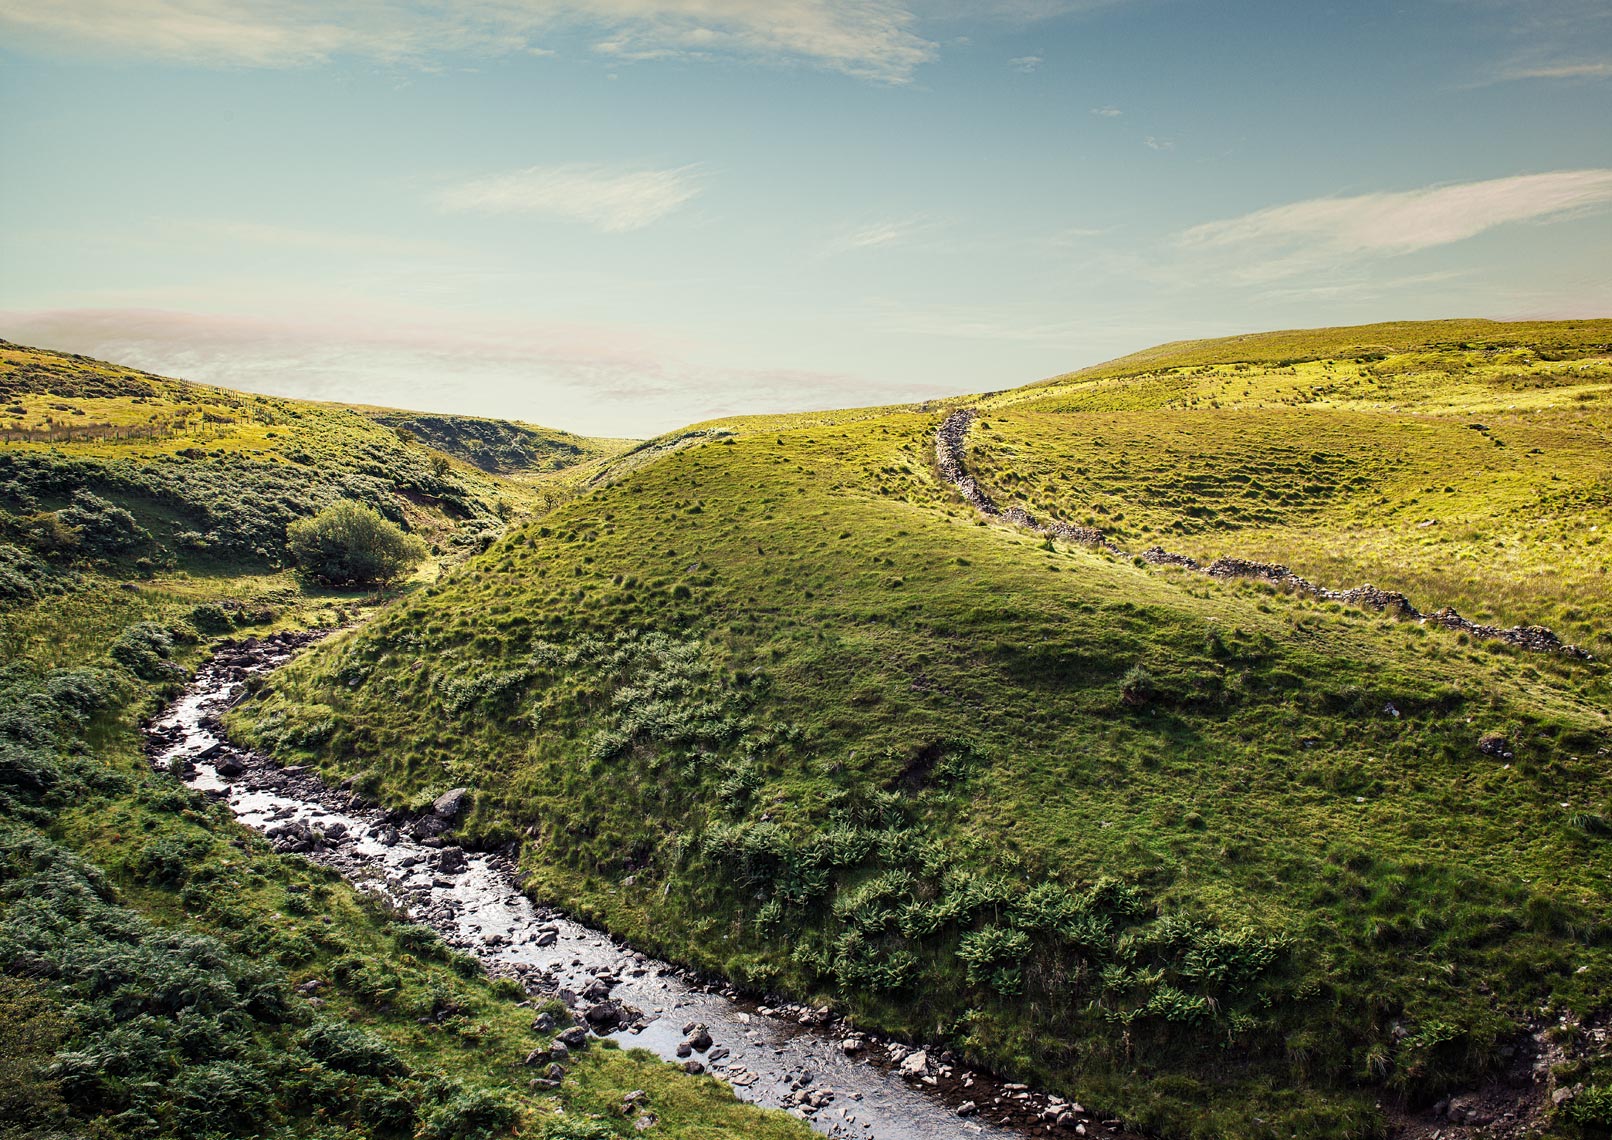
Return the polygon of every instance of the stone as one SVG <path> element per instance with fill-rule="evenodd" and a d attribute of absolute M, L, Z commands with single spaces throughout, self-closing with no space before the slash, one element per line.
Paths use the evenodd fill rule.
<path fill-rule="evenodd" d="M 713 1040 L 705 1024 L 696 1024 L 688 1035 L 687 1042 L 694 1051 L 703 1052 L 711 1047 Z"/>
<path fill-rule="evenodd" d="M 596 1002 L 603 1001 L 609 997 L 611 987 L 601 980 L 596 978 L 582 989 L 580 997 L 586 1000 Z"/>
<path fill-rule="evenodd" d="M 916 1079 L 925 1075 L 928 1071 L 929 1061 L 927 1053 L 922 1050 L 918 1050 L 901 1061 L 899 1071 L 902 1076 L 911 1079 Z"/>
<path fill-rule="evenodd" d="M 558 1034 L 556 1040 L 563 1044 L 570 1049 L 577 1049 L 585 1046 L 587 1038 L 585 1030 L 578 1026 L 573 1026 Z"/>
<path fill-rule="evenodd" d="M 978 1110 L 977 1103 L 971 1099 L 960 1104 L 956 1110 L 956 1114 L 960 1117 L 967 1117 L 975 1114 Z"/>
<path fill-rule="evenodd" d="M 585 1020 L 599 1033 L 606 1033 L 616 1028 L 626 1019 L 622 1007 L 617 1003 L 610 1001 L 602 1001 L 590 1005 L 584 1015 Z"/>
<path fill-rule="evenodd" d="M 705 1073 L 705 1065 L 700 1061 L 695 1059 L 691 1059 L 684 1062 L 682 1067 L 685 1072 L 691 1075 L 699 1075 Z"/>
<path fill-rule="evenodd" d="M 470 790 L 465 787 L 458 787 L 444 793 L 435 800 L 432 806 L 432 814 L 444 820 L 452 820 L 457 818 L 469 804 Z"/>
<path fill-rule="evenodd" d="M 535 940 L 535 945 L 540 948 L 552 946 L 557 942 L 557 934 L 552 931 L 542 931 L 537 936 Z"/>
<path fill-rule="evenodd" d="M 545 1033 L 552 1031 L 554 1024 L 554 1019 L 551 1013 L 545 1011 L 538 1014 L 532 1023 L 531 1027 L 534 1032 Z"/>
<path fill-rule="evenodd" d="M 221 778 L 236 778 L 245 773 L 245 766 L 235 756 L 226 756 L 215 763 L 215 770 Z"/>
<path fill-rule="evenodd" d="M 468 869 L 468 863 L 463 849 L 458 847 L 444 847 L 440 852 L 437 858 L 437 869 L 445 874 L 457 874 L 462 873 Z"/>
<path fill-rule="evenodd" d="M 861 1038 L 855 1037 L 850 1037 L 842 1040 L 840 1046 L 842 1051 L 845 1055 L 850 1056 L 862 1051 L 864 1046 Z"/>

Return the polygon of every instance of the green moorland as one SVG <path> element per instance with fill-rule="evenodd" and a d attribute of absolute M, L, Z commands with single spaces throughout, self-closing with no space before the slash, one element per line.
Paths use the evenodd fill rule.
<path fill-rule="evenodd" d="M 440 566 L 483 546 L 534 492 L 482 474 L 352 412 L 176 382 L 81 358 L 2 345 L 0 501 L 0 1138 L 367 1137 L 472 1140 L 509 1134 L 591 1140 L 638 1135 L 620 1105 L 631 1090 L 644 1090 L 657 1134 L 701 1140 L 734 1133 L 778 1140 L 807 1135 L 801 1122 L 741 1105 L 716 1081 L 689 1077 L 647 1054 L 603 1046 L 580 1054 L 558 1089 L 533 1088 L 525 1055 L 548 1042 L 519 986 L 486 978 L 475 963 L 300 856 L 281 856 L 230 819 L 227 809 L 152 770 L 140 747 L 139 721 L 175 692 L 214 638 L 361 619 L 386 599 L 336 594 L 301 581 L 285 565 L 285 525 L 342 496 L 366 502 L 437 543 Z"/>
<path fill-rule="evenodd" d="M 1611 321 L 1523 325 L 1464 322 L 1322 330 L 1174 346 L 1024 389 L 935 406 L 722 421 L 640 448 L 568 501 L 283 672 L 235 714 L 238 728 L 290 759 L 311 760 L 387 800 L 418 803 L 454 784 L 477 789 L 467 834 L 491 843 L 519 837 L 533 888 L 649 948 L 761 989 L 833 998 L 862 1022 L 937 1043 L 1168 1136 L 1380 1136 L 1387 1111 L 1474 1086 L 1504 1068 L 1519 1036 L 1546 1031 L 1567 1053 L 1551 1082 L 1594 1087 L 1612 1066 L 1574 1051 L 1612 1006 L 1612 690 L 1604 664 L 1526 652 L 1381 614 L 1055 543 L 978 518 L 935 473 L 932 433 L 950 406 L 981 406 L 972 441 L 990 493 L 1107 527 L 1124 546 L 1281 558 L 1325 584 L 1401 587 L 1424 609 L 1452 603 L 1472 617 L 1548 622 L 1601 657 L 1607 650 Z M 1568 1131 L 1612 1098 L 1587 1094 L 1554 1117 Z"/>

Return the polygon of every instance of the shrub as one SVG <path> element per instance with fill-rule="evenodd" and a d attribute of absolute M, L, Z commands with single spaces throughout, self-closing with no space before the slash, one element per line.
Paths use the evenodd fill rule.
<path fill-rule="evenodd" d="M 301 1044 L 307 1052 L 330 1067 L 355 1075 L 385 1077 L 400 1074 L 405 1071 L 405 1066 L 386 1043 L 364 1031 L 341 1023 L 328 1021 L 317 1024 L 302 1035 Z"/>
<path fill-rule="evenodd" d="M 173 648 L 174 640 L 172 633 L 158 624 L 150 622 L 138 622 L 126 628 L 109 649 L 109 657 L 123 665 L 141 679 L 155 681 L 180 677 L 184 671 L 168 660 Z"/>
<path fill-rule="evenodd" d="M 1567 1102 L 1560 1115 L 1568 1123 L 1576 1126 L 1589 1136 L 1604 1136 L 1612 1133 L 1612 1086 L 1599 1085 L 1589 1087 Z"/>
<path fill-rule="evenodd" d="M 517 1110 L 500 1096 L 484 1091 L 457 1091 L 428 1117 L 420 1133 L 423 1140 L 492 1140 L 511 1131 L 519 1120 Z"/>
<path fill-rule="evenodd" d="M 76 492 L 70 505 L 57 513 L 58 520 L 75 533 L 79 545 L 85 552 L 104 557 L 115 556 L 148 544 L 151 539 L 150 534 L 140 527 L 131 513 L 86 490 L 81 489 Z"/>
<path fill-rule="evenodd" d="M 393 581 L 423 560 L 427 552 L 424 543 L 362 504 L 344 500 L 327 507 L 311 519 L 300 519 L 287 526 L 287 543 L 293 558 L 306 573 L 329 584 L 362 586 Z"/>

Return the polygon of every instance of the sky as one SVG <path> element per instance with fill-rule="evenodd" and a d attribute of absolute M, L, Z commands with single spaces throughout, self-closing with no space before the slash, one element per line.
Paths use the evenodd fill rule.
<path fill-rule="evenodd" d="M 1612 317 L 1612 3 L 1601 0 L 121 0 L 0 0 L 0 336 L 249 391 L 520 419 L 595 435 L 644 437 L 714 416 L 875 404 L 1013 387 L 1168 340 L 1391 319 Z"/>

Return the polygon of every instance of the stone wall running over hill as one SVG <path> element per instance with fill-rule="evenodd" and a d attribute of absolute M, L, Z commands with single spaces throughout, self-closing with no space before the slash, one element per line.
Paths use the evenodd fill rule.
<path fill-rule="evenodd" d="M 1448 607 L 1428 614 L 1417 609 L 1403 593 L 1383 590 L 1368 584 L 1340 591 L 1320 586 L 1296 574 L 1287 566 L 1224 556 L 1205 566 L 1191 557 L 1153 546 L 1141 553 L 1143 560 L 1156 565 L 1173 565 L 1224 580 L 1240 578 L 1261 581 L 1323 600 L 1349 603 L 1380 611 L 1388 610 L 1404 618 L 1502 642 L 1531 651 L 1557 653 L 1580 659 L 1591 659 L 1588 651 L 1562 642 L 1550 629 L 1537 625 L 1502 627 L 1474 623 Z M 977 511 L 1044 536 L 1096 547 L 1117 555 L 1127 554 L 1099 530 L 1057 521 L 1041 522 L 1019 505 L 1001 509 L 966 469 L 966 436 L 978 413 L 973 409 L 963 409 L 948 415 L 935 432 L 936 460 L 940 473 Z"/>

